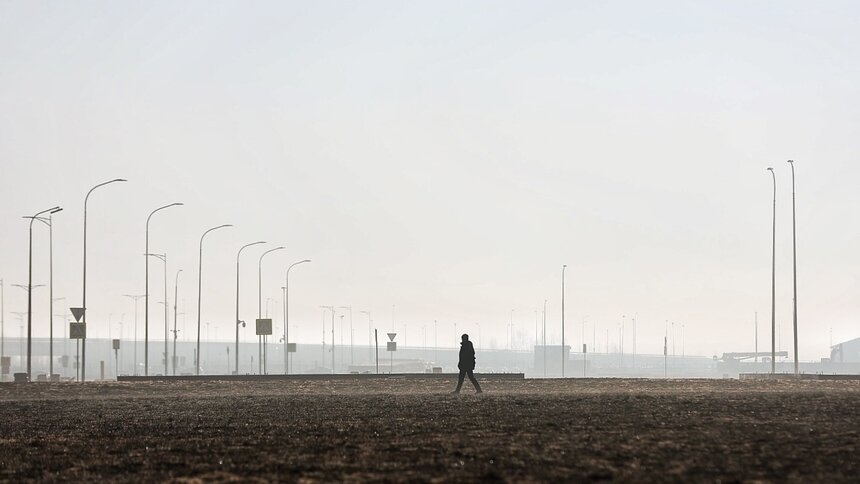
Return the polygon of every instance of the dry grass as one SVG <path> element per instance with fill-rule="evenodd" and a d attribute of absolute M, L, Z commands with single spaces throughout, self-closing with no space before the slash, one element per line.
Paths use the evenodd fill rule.
<path fill-rule="evenodd" d="M 613 479 L 633 481 L 745 480 L 850 481 L 859 476 L 860 382 L 692 380 L 535 380 L 482 382 L 486 394 L 474 395 L 467 381 L 462 395 L 447 395 L 455 382 L 408 379 L 375 379 L 358 381 L 115 383 L 80 385 L 5 385 L 0 388 L 0 478 L 7 480 L 175 481 L 286 480 L 532 480 Z"/>

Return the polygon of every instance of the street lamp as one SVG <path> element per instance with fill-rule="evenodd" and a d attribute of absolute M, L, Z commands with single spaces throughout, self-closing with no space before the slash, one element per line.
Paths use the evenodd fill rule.
<path fill-rule="evenodd" d="M 798 351 L 798 335 L 797 312 L 797 275 L 796 252 L 796 221 L 795 198 L 795 172 L 793 160 L 787 160 L 791 167 L 792 177 L 792 228 L 793 250 L 793 325 L 794 347 L 794 372 L 796 376 L 799 372 Z"/>
<path fill-rule="evenodd" d="M 240 280 L 239 261 L 242 251 L 247 248 L 252 246 L 267 243 L 264 241 L 259 241 L 243 245 L 237 252 L 236 263 L 236 312 L 235 319 L 236 325 L 235 356 L 235 369 L 237 376 L 239 373 L 239 329 L 240 325 L 244 326 L 244 322 L 239 320 L 239 284 Z"/>
<path fill-rule="evenodd" d="M 87 237 L 87 210 L 88 198 L 95 189 L 116 182 L 126 182 L 126 179 L 117 178 L 112 180 L 97 184 L 88 191 L 84 201 L 83 237 L 83 267 L 82 304 L 81 308 L 83 311 L 82 318 L 82 322 L 86 328 L 87 307 L 86 302 L 86 287 Z M 81 346 L 82 346 L 81 359 L 81 383 L 85 383 L 86 341 L 86 334 L 83 335 Z"/>
<path fill-rule="evenodd" d="M 233 226 L 230 224 L 225 224 L 213 227 L 205 231 L 201 236 L 199 244 L 199 254 L 198 259 L 199 263 L 198 274 L 198 294 L 197 317 L 197 337 L 195 359 L 195 371 L 196 375 L 200 375 L 200 342 L 201 320 L 202 288 L 202 265 L 203 243 L 205 236 L 209 233 L 215 230 Z"/>
<path fill-rule="evenodd" d="M 285 306 L 284 307 L 285 322 L 284 327 L 284 360 L 285 374 L 289 374 L 289 362 L 288 358 L 289 342 L 289 334 L 288 330 L 289 326 L 289 273 L 292 268 L 300 264 L 311 262 L 310 258 L 293 263 L 286 269 L 284 292 L 285 290 L 284 302 Z"/>
<path fill-rule="evenodd" d="M 53 231 L 52 214 L 62 210 L 61 208 L 50 212 L 48 218 L 40 217 L 36 216 L 31 219 L 31 225 L 33 220 L 37 220 L 47 225 L 49 229 L 49 314 L 51 314 L 49 328 L 49 381 L 53 374 L 53 303 L 64 298 L 53 298 L 53 237 L 52 233 Z"/>
<path fill-rule="evenodd" d="M 258 319 L 262 319 L 262 262 L 264 257 L 269 253 L 285 249 L 285 246 L 278 246 L 262 253 L 258 261 Z M 263 361 L 264 354 L 265 350 L 266 338 L 264 335 L 258 335 L 258 350 L 259 352 L 258 357 L 259 373 L 263 375 L 266 370 L 266 366 Z"/>
<path fill-rule="evenodd" d="M 772 374 L 775 373 L 776 343 L 775 305 L 775 246 L 776 232 L 775 228 L 776 220 L 776 193 L 777 187 L 774 169 L 771 166 L 766 169 L 772 174 L 773 184 L 773 207 L 772 230 L 772 306 L 771 310 L 772 320 L 772 356 L 771 360 Z"/>
<path fill-rule="evenodd" d="M 37 213 L 33 216 L 24 218 L 30 218 L 29 229 L 29 246 L 28 269 L 28 299 L 27 322 L 27 375 L 28 381 L 32 381 L 31 375 L 32 323 L 32 260 L 32 231 L 33 221 L 37 219 L 42 214 L 46 213 L 53 214 L 62 210 L 62 208 L 56 206 Z M 52 283 L 51 288 L 52 291 Z"/>
<path fill-rule="evenodd" d="M 148 267 L 149 243 L 149 227 L 152 216 L 159 211 L 175 206 L 180 206 L 184 203 L 176 202 L 157 208 L 150 213 L 146 220 L 145 233 L 145 302 L 145 363 L 144 365 L 145 375 L 148 375 L 148 330 L 149 326 L 148 322 L 149 308 L 148 299 L 149 291 L 148 293 L 149 273 Z M 166 269 L 166 261 L 165 263 L 165 271 Z M 167 371 L 165 371 L 165 375 L 167 375 Z M 165 356 L 165 362 L 167 357 Z"/>

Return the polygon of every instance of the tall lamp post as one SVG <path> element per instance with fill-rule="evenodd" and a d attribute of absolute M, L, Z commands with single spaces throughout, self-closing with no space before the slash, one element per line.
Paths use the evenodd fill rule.
<path fill-rule="evenodd" d="M 561 322 L 561 343 L 562 359 L 561 363 L 562 377 L 563 379 L 565 375 L 565 332 L 564 334 L 565 326 L 565 270 L 567 266 L 564 264 L 562 270 L 562 279 Z"/>
<path fill-rule="evenodd" d="M 264 257 L 269 253 L 285 249 L 285 246 L 278 246 L 262 253 L 258 261 L 258 319 L 262 318 L 262 262 Z M 262 361 L 266 338 L 262 335 L 258 335 L 258 345 L 259 353 L 258 357 L 260 361 L 258 361 L 260 375 L 267 370 Z"/>
<path fill-rule="evenodd" d="M 793 325 L 794 347 L 794 372 L 796 376 L 799 372 L 798 347 L 797 301 L 797 275 L 796 252 L 796 221 L 795 198 L 795 172 L 793 160 L 787 160 L 791 167 L 792 177 L 792 228 L 793 250 Z"/>
<path fill-rule="evenodd" d="M 145 285 L 145 341 L 145 351 L 144 374 L 148 376 L 148 330 L 149 326 L 148 322 L 149 310 L 148 298 L 149 292 L 148 290 L 149 276 L 148 264 L 149 260 L 149 227 L 152 216 L 159 211 L 175 206 L 180 206 L 184 203 L 175 202 L 155 209 L 147 217 L 145 229 Z"/>
<path fill-rule="evenodd" d="M 285 375 L 290 373 L 288 356 L 289 344 L 289 297 L 289 275 L 292 268 L 300 264 L 311 262 L 310 258 L 293 263 L 286 269 L 284 292 L 285 290 L 284 301 L 284 316 L 285 320 L 284 327 L 284 359 Z"/>
<path fill-rule="evenodd" d="M 240 276 L 240 256 L 243 250 L 254 245 L 264 244 L 266 241 L 257 241 L 255 242 L 243 245 L 237 252 L 236 263 L 236 307 L 235 322 L 236 326 L 235 330 L 236 332 L 235 347 L 234 351 L 235 355 L 235 371 L 238 376 L 239 373 L 239 331 L 240 325 L 244 325 L 244 322 L 239 319 L 239 298 Z"/>
<path fill-rule="evenodd" d="M 53 315 L 53 303 L 64 298 L 53 298 L 53 231 L 52 214 L 63 209 L 50 212 L 48 218 L 40 217 L 33 218 L 47 225 L 49 229 L 49 314 Z M 53 316 L 51 316 L 49 327 L 49 382 L 53 374 Z"/>
<path fill-rule="evenodd" d="M 200 375 L 200 343 L 201 321 L 202 288 L 202 265 L 203 243 L 205 236 L 209 233 L 215 230 L 233 226 L 230 224 L 225 224 L 213 227 L 205 231 L 201 236 L 199 244 L 199 254 L 198 259 L 199 263 L 198 272 L 198 293 L 197 316 L 197 336 L 195 358 L 195 374 Z"/>
<path fill-rule="evenodd" d="M 83 309 L 82 320 L 86 328 L 87 307 L 86 302 L 86 286 L 87 236 L 87 210 L 88 198 L 95 189 L 116 182 L 126 182 L 126 179 L 118 178 L 98 184 L 93 187 L 88 191 L 84 201 L 83 239 L 83 261 L 82 308 Z M 85 383 L 86 357 L 86 333 L 81 343 L 82 350 L 81 351 L 81 383 Z"/>
<path fill-rule="evenodd" d="M 776 343 L 775 305 L 775 246 L 776 232 L 775 228 L 776 220 L 776 193 L 777 187 L 774 169 L 771 166 L 766 169 L 771 173 L 773 181 L 773 205 L 772 228 L 772 305 L 771 309 L 772 323 L 772 341 L 771 374 L 775 373 Z"/>
<path fill-rule="evenodd" d="M 32 381 L 31 369 L 32 345 L 32 256 L 32 230 L 33 222 L 42 214 L 46 213 L 53 214 L 62 210 L 62 208 L 56 206 L 37 213 L 33 216 L 24 218 L 30 218 L 29 229 L 29 245 L 28 268 L 28 300 L 27 323 L 27 375 L 28 381 Z M 50 288 L 52 291 L 52 282 Z"/>

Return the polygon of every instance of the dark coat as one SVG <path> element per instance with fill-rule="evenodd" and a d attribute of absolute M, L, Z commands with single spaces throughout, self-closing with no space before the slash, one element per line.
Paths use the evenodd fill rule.
<path fill-rule="evenodd" d="M 475 352 L 474 347 L 471 341 L 461 342 L 461 347 L 459 353 L 459 359 L 458 368 L 463 371 L 470 370 L 474 370 L 475 366 Z"/>

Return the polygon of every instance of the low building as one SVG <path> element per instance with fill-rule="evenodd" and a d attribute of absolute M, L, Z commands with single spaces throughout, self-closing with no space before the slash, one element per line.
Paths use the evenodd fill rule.
<path fill-rule="evenodd" d="M 860 338 L 856 338 L 851 340 L 837 344 L 831 347 L 830 362 L 839 364 L 846 363 L 860 363 Z"/>

